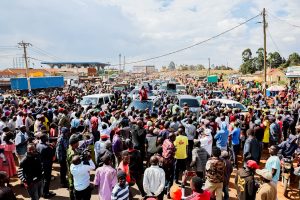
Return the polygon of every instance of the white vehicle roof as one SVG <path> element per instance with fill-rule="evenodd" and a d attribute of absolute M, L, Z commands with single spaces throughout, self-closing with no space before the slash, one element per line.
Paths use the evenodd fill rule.
<path fill-rule="evenodd" d="M 108 93 L 103 93 L 101 94 L 94 94 L 85 96 L 82 98 L 99 98 L 108 96 L 112 96 L 114 94 Z"/>
<path fill-rule="evenodd" d="M 242 104 L 240 102 L 228 99 L 211 99 L 208 101 L 217 101 L 224 104 Z"/>
<path fill-rule="evenodd" d="M 180 99 L 184 98 L 185 99 L 193 99 L 197 98 L 191 95 L 177 95 L 177 98 Z"/>

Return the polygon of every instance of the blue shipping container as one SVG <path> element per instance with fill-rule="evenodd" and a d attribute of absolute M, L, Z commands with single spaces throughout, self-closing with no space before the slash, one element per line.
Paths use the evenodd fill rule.
<path fill-rule="evenodd" d="M 50 76 L 48 77 L 31 77 L 30 80 L 31 89 L 40 89 L 49 88 L 64 87 L 64 77 L 62 76 Z M 10 79 L 11 85 L 11 89 L 14 90 L 27 90 L 28 88 L 27 78 L 12 78 Z"/>

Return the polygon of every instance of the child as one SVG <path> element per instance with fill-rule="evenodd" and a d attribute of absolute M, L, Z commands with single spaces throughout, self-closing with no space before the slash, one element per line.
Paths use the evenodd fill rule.
<path fill-rule="evenodd" d="M 128 200 L 129 198 L 129 187 L 127 183 L 126 182 L 126 173 L 120 170 L 120 171 L 117 172 L 117 176 L 118 182 L 113 189 L 111 197 L 112 200 L 119 200 L 117 199 Z"/>

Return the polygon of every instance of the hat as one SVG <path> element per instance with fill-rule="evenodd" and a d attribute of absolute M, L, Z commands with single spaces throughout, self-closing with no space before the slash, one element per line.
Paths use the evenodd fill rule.
<path fill-rule="evenodd" d="M 258 119 L 254 121 L 255 125 L 261 126 L 259 125 L 261 125 L 261 121 L 262 120 Z"/>
<path fill-rule="evenodd" d="M 257 161 L 252 160 L 248 160 L 247 163 L 247 167 L 253 169 L 259 169 L 259 165 L 255 162 Z"/>
<path fill-rule="evenodd" d="M 67 127 L 62 127 L 61 132 L 63 134 L 64 134 L 68 133 L 69 129 Z"/>
<path fill-rule="evenodd" d="M 126 173 L 121 170 L 117 172 L 117 178 L 120 179 L 121 178 L 125 179 L 126 177 Z"/>
<path fill-rule="evenodd" d="M 265 179 L 271 181 L 272 179 L 272 172 L 266 169 L 260 169 L 262 170 L 258 169 L 254 172 L 260 176 L 261 176 Z"/>
<path fill-rule="evenodd" d="M 173 185 L 170 189 L 170 195 L 173 200 L 181 200 L 182 194 L 181 188 L 177 185 Z"/>
<path fill-rule="evenodd" d="M 76 143 L 79 142 L 79 139 L 77 135 L 75 134 L 71 135 L 71 136 L 69 140 L 69 142 L 71 145 Z"/>
<path fill-rule="evenodd" d="M 101 134 L 100 137 L 102 139 L 108 139 L 110 137 L 106 134 Z"/>
<path fill-rule="evenodd" d="M 100 111 L 99 114 L 102 118 L 105 114 L 104 111 Z"/>
<path fill-rule="evenodd" d="M 64 108 L 60 108 L 59 107 L 58 112 L 63 112 L 64 110 Z"/>

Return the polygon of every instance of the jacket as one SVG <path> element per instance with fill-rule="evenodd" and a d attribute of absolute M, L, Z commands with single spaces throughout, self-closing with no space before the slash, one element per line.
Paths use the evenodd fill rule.
<path fill-rule="evenodd" d="M 244 154 L 244 160 L 254 160 L 258 163 L 260 162 L 261 152 L 261 146 L 257 139 L 253 137 L 248 137 L 245 142 L 243 156 Z"/>
<path fill-rule="evenodd" d="M 44 173 L 41 160 L 39 155 L 26 155 L 26 157 L 21 161 L 20 166 L 18 172 L 18 176 L 20 180 L 24 183 L 28 183 L 26 184 L 29 185 L 35 182 L 39 181 L 43 179 L 43 175 Z"/>
<path fill-rule="evenodd" d="M 239 200 L 255 200 L 255 199 L 257 188 L 255 185 L 254 174 L 255 173 L 250 171 L 243 168 L 241 169 L 239 169 L 235 178 L 235 186 L 237 191 L 237 195 Z"/>

